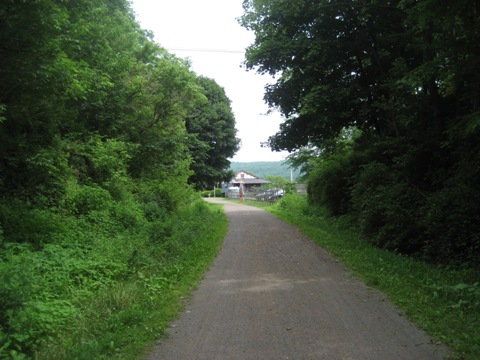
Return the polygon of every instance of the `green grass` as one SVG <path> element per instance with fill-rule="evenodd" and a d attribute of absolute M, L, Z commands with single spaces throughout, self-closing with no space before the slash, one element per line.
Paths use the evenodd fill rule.
<path fill-rule="evenodd" d="M 92 213 L 95 218 L 93 225 L 80 225 L 74 219 L 60 242 L 43 246 L 41 250 L 33 250 L 27 245 L 9 245 L 0 258 L 0 293 L 2 303 L 9 307 L 6 327 L 0 327 L 0 359 L 66 359 L 70 360 L 117 359 L 141 359 L 158 339 L 165 335 L 165 330 L 181 311 L 185 300 L 196 286 L 218 252 L 227 231 L 228 222 L 221 206 L 210 204 L 198 199 L 192 205 L 167 217 L 160 217 L 156 220 L 146 221 L 135 213 L 136 207 L 124 208 L 121 220 L 129 226 L 120 228 L 110 214 Z M 77 243 L 81 236 L 72 233 L 76 225 L 84 236 L 81 243 Z M 67 234 L 77 242 L 66 239 Z"/>
<path fill-rule="evenodd" d="M 296 226 L 306 235 L 328 251 L 350 269 L 352 273 L 368 285 L 383 291 L 396 306 L 404 311 L 410 320 L 431 335 L 437 341 L 445 344 L 454 352 L 453 359 L 473 360 L 480 359 L 480 286 L 480 275 L 472 269 L 454 269 L 443 266 L 437 266 L 404 256 L 373 247 L 360 238 L 355 232 L 321 214 L 319 210 L 308 208 L 305 199 L 297 196 L 289 196 L 273 206 L 263 207 L 276 216 Z M 247 202 L 248 205 L 258 205 L 254 202 Z"/>

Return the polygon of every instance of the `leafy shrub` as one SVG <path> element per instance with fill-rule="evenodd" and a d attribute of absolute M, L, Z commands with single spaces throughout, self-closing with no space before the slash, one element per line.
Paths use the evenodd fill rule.
<path fill-rule="evenodd" d="M 35 203 L 43 207 L 48 206 L 55 206 L 60 200 L 64 194 L 66 183 L 72 171 L 68 167 L 67 157 L 61 146 L 52 146 L 40 150 L 33 156 L 27 159 L 26 163 L 28 173 L 20 175 L 26 178 L 34 193 L 28 195 Z"/>
<path fill-rule="evenodd" d="M 34 282 L 35 274 L 32 262 L 28 255 L 30 252 L 29 246 L 22 244 L 7 244 L 2 254 L 0 265 L 0 308 L 2 309 L 0 322 L 4 328 L 8 309 L 17 309 L 22 307 L 25 302 L 29 301 L 34 291 L 35 281 Z"/>
<path fill-rule="evenodd" d="M 171 214 L 166 218 L 167 222 L 164 226 L 169 228 L 169 237 L 159 237 L 153 242 L 146 237 L 126 232 L 122 237 L 108 243 L 108 239 L 102 239 L 93 247 L 96 253 L 105 255 L 105 262 L 115 260 L 119 263 L 128 267 L 120 278 L 116 276 L 114 281 L 95 292 L 95 296 L 81 302 L 80 312 L 70 327 L 58 341 L 52 341 L 40 351 L 39 359 L 78 359 L 111 358 L 125 356 L 125 348 L 129 348 L 137 356 L 145 345 L 143 341 L 147 339 L 153 341 L 159 336 L 180 307 L 181 297 L 201 277 L 201 273 L 216 252 L 226 230 L 226 217 L 201 200 L 193 202 L 192 206 Z M 159 220 L 148 224 L 153 227 L 162 225 Z M 119 256 L 112 247 L 123 248 Z M 128 260 L 126 253 L 131 255 Z M 138 226 L 136 229 L 143 232 Z"/>
<path fill-rule="evenodd" d="M 210 197 L 222 197 L 222 189 L 218 188 L 214 190 L 205 190 L 201 192 L 201 196 L 205 198 Z"/>
<path fill-rule="evenodd" d="M 333 216 L 345 214 L 348 208 L 349 200 L 349 177 L 352 175 L 347 155 L 340 155 L 338 156 L 332 156 L 326 159 L 319 161 L 309 178 L 307 192 L 310 203 L 320 205 L 326 207 Z"/>
<path fill-rule="evenodd" d="M 85 215 L 93 211 L 99 211 L 107 209 L 112 203 L 112 197 L 108 191 L 100 187 L 94 186 L 82 186 L 74 196 L 71 200 L 71 209 L 75 215 Z"/>
<path fill-rule="evenodd" d="M 193 190 L 184 184 L 178 184 L 173 181 L 169 183 L 164 183 L 157 180 L 144 180 L 142 181 L 137 181 L 134 186 L 134 192 L 138 200 L 143 204 L 155 204 L 162 209 L 169 213 L 186 206 L 190 205 L 193 194 Z"/>
<path fill-rule="evenodd" d="M 3 230 L 4 241 L 14 243 L 28 243 L 39 247 L 52 241 L 56 234 L 63 233 L 68 231 L 67 227 L 61 216 L 51 211 L 32 207 L 25 203 L 11 199 L 8 203 L 0 203 L 0 224 Z"/>
<path fill-rule="evenodd" d="M 367 236 L 374 236 L 380 228 L 387 223 L 384 200 L 385 200 L 386 188 L 392 181 L 388 168 L 383 164 L 375 162 L 362 167 L 362 171 L 355 177 L 354 184 L 352 188 L 352 209 L 356 215 L 356 218 L 362 232 Z"/>
<path fill-rule="evenodd" d="M 276 203 L 276 206 L 278 206 L 283 209 L 287 209 L 292 212 L 298 214 L 302 214 L 307 205 L 307 201 L 306 197 L 297 195 L 296 193 L 288 193 L 283 196 L 281 200 Z"/>
<path fill-rule="evenodd" d="M 165 219 L 160 219 L 151 223 L 149 227 L 149 237 L 150 241 L 154 243 L 162 242 L 173 234 L 173 229 L 174 221 L 170 218 L 163 218 Z"/>
<path fill-rule="evenodd" d="M 466 184 L 460 182 L 456 182 L 435 193 L 429 199 L 425 208 L 423 222 L 426 229 L 427 240 L 426 253 L 430 258 L 445 262 L 451 261 L 468 263 L 480 265 L 480 223 L 478 214 L 480 201 L 480 194 Z"/>
<path fill-rule="evenodd" d="M 463 178 L 448 181 L 446 174 L 437 174 L 438 163 L 444 151 L 428 148 L 429 144 L 415 145 L 414 140 L 400 137 L 386 138 L 373 138 L 366 136 L 358 139 L 352 152 L 324 155 L 310 164 L 315 164 L 314 169 L 309 178 L 308 196 L 310 204 L 325 207 L 330 215 L 337 216 L 345 215 L 357 225 L 366 239 L 379 247 L 408 254 L 417 254 L 434 261 L 450 261 L 454 252 L 462 259 L 473 258 L 470 254 L 478 254 L 478 236 L 477 217 L 479 200 L 472 181 L 475 175 L 464 176 L 468 173 L 462 170 Z M 465 184 L 462 191 L 459 183 Z M 449 211 L 452 206 L 456 210 Z"/>
<path fill-rule="evenodd" d="M 112 206 L 112 214 L 115 220 L 119 222 L 125 229 L 132 228 L 142 225 L 142 222 L 146 220 L 144 212 L 139 204 L 133 201 L 122 201 Z"/>
<path fill-rule="evenodd" d="M 33 350 L 44 344 L 50 334 L 60 331 L 64 328 L 68 321 L 74 317 L 77 311 L 71 303 L 65 300 L 50 299 L 47 301 L 32 301 L 24 304 L 20 309 L 8 311 L 9 318 L 8 327 L 11 331 L 6 337 L 6 341 L 2 346 L 12 349 L 10 353 L 20 352 L 29 353 Z"/>
<path fill-rule="evenodd" d="M 98 134 L 90 134 L 89 138 L 83 139 L 84 138 L 76 139 L 74 135 L 72 137 L 69 149 L 70 156 L 69 161 L 71 167 L 76 170 L 79 181 L 83 184 L 89 184 L 93 183 L 102 185 L 106 185 L 111 182 L 122 181 L 126 180 L 128 163 L 131 158 L 131 151 L 137 147 L 136 145 L 112 138 L 108 139 Z"/>
<path fill-rule="evenodd" d="M 373 162 L 364 166 L 355 178 L 352 190 L 352 206 L 353 214 L 363 234 L 376 245 L 384 248 L 410 254 L 419 251 L 422 246 L 422 230 L 418 220 L 419 208 L 422 203 L 414 189 L 398 178 L 394 172 L 384 164 Z"/>
<path fill-rule="evenodd" d="M 107 190 L 110 194 L 113 200 L 118 201 L 123 201 L 127 199 L 131 198 L 131 193 L 128 188 L 129 186 L 129 181 L 125 178 L 121 177 L 117 177 L 103 184 L 102 183 L 102 187 Z"/>
<path fill-rule="evenodd" d="M 142 204 L 142 208 L 144 215 L 148 222 L 149 221 L 155 221 L 161 219 L 163 219 L 166 215 L 166 210 L 157 203 L 152 201 L 150 201 L 150 202 Z"/>
<path fill-rule="evenodd" d="M 79 309 L 72 303 L 91 297 L 95 292 L 103 289 L 110 285 L 127 272 L 127 264 L 123 264 L 100 254 L 90 253 L 86 250 L 75 246 L 67 247 L 51 244 L 45 245 L 42 250 L 33 251 L 26 244 L 7 244 L 2 254 L 2 261 L 0 265 L 0 306 L 2 310 L 0 321 L 2 332 L 2 338 L 0 344 L 0 358 L 7 353 L 32 354 L 34 350 L 41 346 L 53 336 L 63 330 L 77 315 Z"/>

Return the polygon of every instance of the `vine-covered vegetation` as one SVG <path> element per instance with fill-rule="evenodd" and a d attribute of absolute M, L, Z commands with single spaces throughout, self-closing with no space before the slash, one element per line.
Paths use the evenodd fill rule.
<path fill-rule="evenodd" d="M 189 281 L 181 280 L 188 274 L 195 274 L 213 254 L 222 235 L 214 228 L 225 229 L 223 218 L 195 200 L 193 188 L 209 185 L 213 180 L 208 175 L 214 171 L 216 178 L 230 177 L 228 159 L 238 150 L 234 118 L 224 90 L 213 80 L 199 77 L 190 70 L 188 61 L 175 57 L 153 42 L 152 35 L 138 27 L 127 0 L 49 0 L 27 1 L 7 0 L 0 3 L 0 358 L 111 358 L 133 344 L 130 337 L 157 337 L 162 327 L 152 320 L 157 307 L 168 306 L 158 318 L 165 322 L 171 305 L 167 298 L 178 296 Z"/>
<path fill-rule="evenodd" d="M 362 232 L 367 240 L 383 248 L 424 258 L 434 262 L 479 266 L 480 262 L 480 44 L 480 9 L 477 1 L 396 0 L 364 1 L 323 0 L 319 1 L 245 0 L 241 25 L 255 32 L 256 40 L 247 50 L 246 67 L 276 76 L 276 82 L 266 87 L 265 99 L 270 106 L 281 111 L 285 118 L 279 132 L 271 137 L 269 142 L 272 149 L 296 151 L 290 158 L 290 163 L 303 169 L 309 183 L 309 199 L 311 203 L 325 206 L 333 216 L 349 218 Z"/>

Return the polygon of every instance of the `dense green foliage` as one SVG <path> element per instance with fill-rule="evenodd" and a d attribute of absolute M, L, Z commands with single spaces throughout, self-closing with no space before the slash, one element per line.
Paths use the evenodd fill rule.
<path fill-rule="evenodd" d="M 159 337 L 181 308 L 181 296 L 194 287 L 217 252 L 227 230 L 226 217 L 200 200 L 180 211 L 166 215 L 162 207 L 154 205 L 154 198 L 159 194 L 151 194 L 150 203 L 129 199 L 120 203 L 108 197 L 101 197 L 101 208 L 93 208 L 100 191 L 84 190 L 84 200 L 92 208 L 81 215 L 61 214 L 50 210 L 24 209 L 11 212 L 10 225 L 21 232 L 14 235 L 25 243 L 6 242 L 0 254 L 0 326 L 0 359 L 88 359 L 137 358 Z M 40 247 L 25 242 L 25 238 L 38 243 L 47 238 L 49 243 Z"/>
<path fill-rule="evenodd" d="M 411 1 L 407 0 L 357 1 L 323 0 L 319 1 L 299 0 L 294 3 L 284 0 L 245 0 L 241 25 L 255 32 L 255 42 L 247 49 L 246 66 L 276 76 L 277 82 L 266 87 L 265 99 L 270 106 L 279 110 L 286 117 L 278 133 L 270 137 L 269 144 L 275 150 L 295 150 L 290 163 L 308 172 L 310 202 L 327 207 L 333 216 L 346 216 L 361 229 L 366 238 L 379 246 L 395 251 L 424 257 L 437 262 L 480 265 L 480 121 L 480 20 L 478 2 L 460 0 L 442 2 L 431 0 Z"/>
<path fill-rule="evenodd" d="M 295 195 L 286 195 L 283 199 L 267 209 L 275 215 L 295 225 L 306 235 L 328 251 L 368 285 L 379 289 L 420 328 L 426 330 L 435 340 L 448 346 L 453 352 L 451 359 L 474 360 L 480 358 L 480 335 L 478 331 L 480 324 L 480 273 L 471 269 L 454 269 L 450 267 L 434 265 L 372 246 L 364 242 L 357 232 L 347 228 L 342 221 L 329 217 L 325 209 L 316 205 L 309 205 L 306 198 Z M 251 205 L 258 205 L 253 200 Z"/>
<path fill-rule="evenodd" d="M 212 80 L 199 77 L 191 71 L 188 61 L 175 57 L 153 42 L 151 34 L 142 30 L 136 22 L 127 0 L 48 0 L 26 1 L 7 0 L 0 3 L 0 352 L 0 358 L 22 358 L 35 356 L 47 358 L 111 358 L 115 352 L 131 342 L 128 337 L 97 341 L 99 336 L 114 332 L 105 325 L 132 328 L 146 326 L 144 316 L 171 290 L 179 279 L 212 256 L 211 251 L 193 250 L 219 238 L 215 230 L 205 230 L 205 226 L 215 227 L 221 217 L 196 202 L 193 187 L 213 180 L 207 172 L 198 170 L 197 149 L 204 148 L 212 161 L 208 168 L 217 176 L 228 170 L 228 158 L 236 152 L 235 123 L 223 90 Z M 62 351 L 78 351 L 60 356 L 48 349 L 56 342 L 67 346 Z M 152 336 L 160 333 L 158 324 L 151 328 Z M 71 344 L 61 343 L 70 337 Z"/>

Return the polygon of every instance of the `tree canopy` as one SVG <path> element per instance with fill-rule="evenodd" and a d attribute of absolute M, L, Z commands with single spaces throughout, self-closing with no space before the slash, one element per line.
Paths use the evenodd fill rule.
<path fill-rule="evenodd" d="M 270 106 L 278 108 L 286 118 L 279 133 L 269 140 L 274 149 L 294 150 L 311 143 L 320 143 L 326 139 L 334 137 L 345 127 L 352 126 L 386 135 L 398 135 L 417 126 L 418 130 L 431 132 L 433 136 L 441 136 L 447 122 L 478 113 L 478 74 L 473 58 L 478 58 L 478 10 L 471 1 L 456 1 L 439 4 L 435 1 L 298 1 L 293 4 L 287 1 L 255 1 L 244 1 L 245 14 L 241 20 L 242 25 L 256 33 L 255 43 L 248 48 L 246 64 L 248 68 L 255 68 L 260 72 L 278 76 L 277 82 L 267 87 L 265 97 Z"/>
<path fill-rule="evenodd" d="M 200 78 L 190 70 L 189 63 L 172 55 L 153 42 L 151 34 L 141 29 L 135 20 L 127 0 L 50 1 L 40 0 L 33 3 L 10 1 L 3 2 L 0 9 L 0 77 L 0 186 L 4 193 L 35 197 L 43 194 L 49 199 L 53 193 L 61 193 L 68 176 L 75 175 L 81 181 L 103 183 L 110 179 L 92 170 L 92 153 L 84 149 L 86 143 L 101 146 L 114 140 L 117 145 L 121 143 L 128 156 L 121 158 L 125 163 L 128 176 L 166 179 L 185 184 L 185 179 L 196 181 L 202 177 L 190 174 L 194 145 L 208 147 L 212 177 L 219 176 L 219 182 L 228 160 L 238 149 L 235 134 L 235 120 L 229 108 L 229 101 L 224 93 L 222 100 L 214 100 L 212 89 L 217 86 L 213 80 Z M 192 117 L 202 118 L 203 128 L 190 127 Z M 192 165 L 192 171 L 200 171 L 201 167 Z M 214 142 L 220 144 L 212 151 Z M 215 109 L 207 105 L 210 100 Z M 92 138 L 101 139 L 91 143 Z"/>
<path fill-rule="evenodd" d="M 203 77 L 197 77 L 197 83 L 202 89 L 203 93 L 208 101 L 194 108 L 187 118 L 186 125 L 188 133 L 190 137 L 190 152 L 193 158 L 193 162 L 191 166 L 193 174 L 189 180 L 199 188 L 212 187 L 221 181 L 228 181 L 232 178 L 233 174 L 229 169 L 231 164 L 229 160 L 239 149 L 239 145 L 240 141 L 236 137 L 235 119 L 231 108 L 230 101 L 226 95 L 224 89 L 219 86 L 214 80 Z"/>

